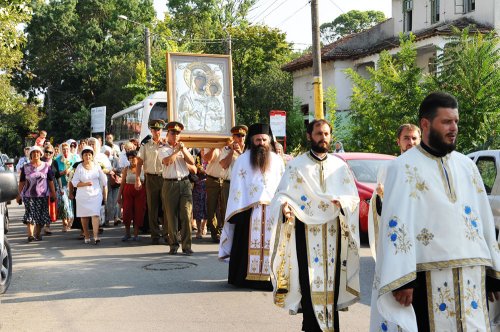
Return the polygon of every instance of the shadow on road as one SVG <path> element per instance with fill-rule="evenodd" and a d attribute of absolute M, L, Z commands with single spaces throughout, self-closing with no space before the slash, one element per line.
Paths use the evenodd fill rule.
<path fill-rule="evenodd" d="M 143 235 L 140 243 L 130 242 L 122 243 L 123 226 L 105 229 L 100 246 L 85 245 L 82 240 L 77 240 L 80 231 L 74 230 L 67 233 L 61 233 L 61 222 L 56 222 L 51 227 L 54 235 L 43 237 L 43 241 L 27 243 L 25 227 L 21 222 L 23 210 L 19 207 L 11 210 L 11 227 L 8 235 L 13 251 L 13 279 L 10 289 L 2 298 L 2 304 L 92 298 L 108 298 L 147 295 L 220 292 L 248 292 L 252 290 L 239 289 L 227 284 L 227 264 L 217 261 L 217 245 L 212 243 L 207 239 L 199 240 L 193 239 L 194 256 L 184 256 L 180 250 L 178 255 L 168 255 L 169 246 L 163 245 L 151 246 L 149 236 Z"/>

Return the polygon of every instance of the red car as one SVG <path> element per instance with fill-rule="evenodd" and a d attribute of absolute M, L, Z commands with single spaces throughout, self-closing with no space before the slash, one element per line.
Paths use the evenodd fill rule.
<path fill-rule="evenodd" d="M 368 229 L 368 215 L 370 200 L 376 185 L 378 172 L 380 167 L 387 164 L 391 160 L 395 159 L 395 157 L 390 155 L 371 153 L 363 153 L 353 152 L 351 153 L 334 153 L 335 156 L 346 162 L 353 173 L 360 200 L 359 217 L 359 221 L 360 237 L 366 241 Z"/>

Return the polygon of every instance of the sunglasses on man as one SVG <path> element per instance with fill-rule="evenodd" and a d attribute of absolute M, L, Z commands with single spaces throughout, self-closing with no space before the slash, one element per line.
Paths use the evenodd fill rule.
<path fill-rule="evenodd" d="M 46 150 L 43 152 L 46 154 L 52 154 L 55 152 Z"/>

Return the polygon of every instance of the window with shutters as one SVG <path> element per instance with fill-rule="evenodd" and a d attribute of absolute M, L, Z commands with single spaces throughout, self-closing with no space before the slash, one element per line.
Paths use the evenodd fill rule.
<path fill-rule="evenodd" d="M 412 29 L 412 20 L 413 4 L 413 0 L 404 0 L 403 3 L 403 18 L 404 32 L 410 32 Z"/>
<path fill-rule="evenodd" d="M 463 14 L 475 11 L 475 4 L 476 0 L 455 0 L 455 14 Z"/>
<path fill-rule="evenodd" d="M 431 0 L 431 23 L 433 24 L 439 22 L 440 18 L 440 0 Z"/>

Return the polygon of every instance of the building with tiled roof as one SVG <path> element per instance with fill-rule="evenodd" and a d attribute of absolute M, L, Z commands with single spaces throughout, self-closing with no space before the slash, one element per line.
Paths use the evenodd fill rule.
<path fill-rule="evenodd" d="M 397 53 L 399 49 L 399 34 L 412 32 L 415 36 L 415 44 L 417 48 L 417 65 L 427 72 L 433 68 L 432 63 L 438 51 L 447 43 L 447 38 L 452 32 L 452 26 L 462 29 L 471 25 L 476 27 L 471 30 L 486 33 L 495 29 L 500 32 L 500 0 L 392 0 L 392 7 L 393 17 L 365 31 L 347 36 L 325 46 L 321 49 L 323 84 L 323 88 L 334 87 L 337 93 L 338 111 L 348 111 L 352 92 L 352 84 L 343 71 L 348 68 L 352 68 L 363 76 L 368 77 L 367 67 L 376 67 L 381 52 L 385 50 L 391 53 Z M 282 66 L 283 70 L 293 74 L 293 89 L 294 97 L 298 97 L 302 103 L 302 110 L 306 118 L 312 118 L 314 114 L 312 66 L 312 54 L 306 54 Z"/>

